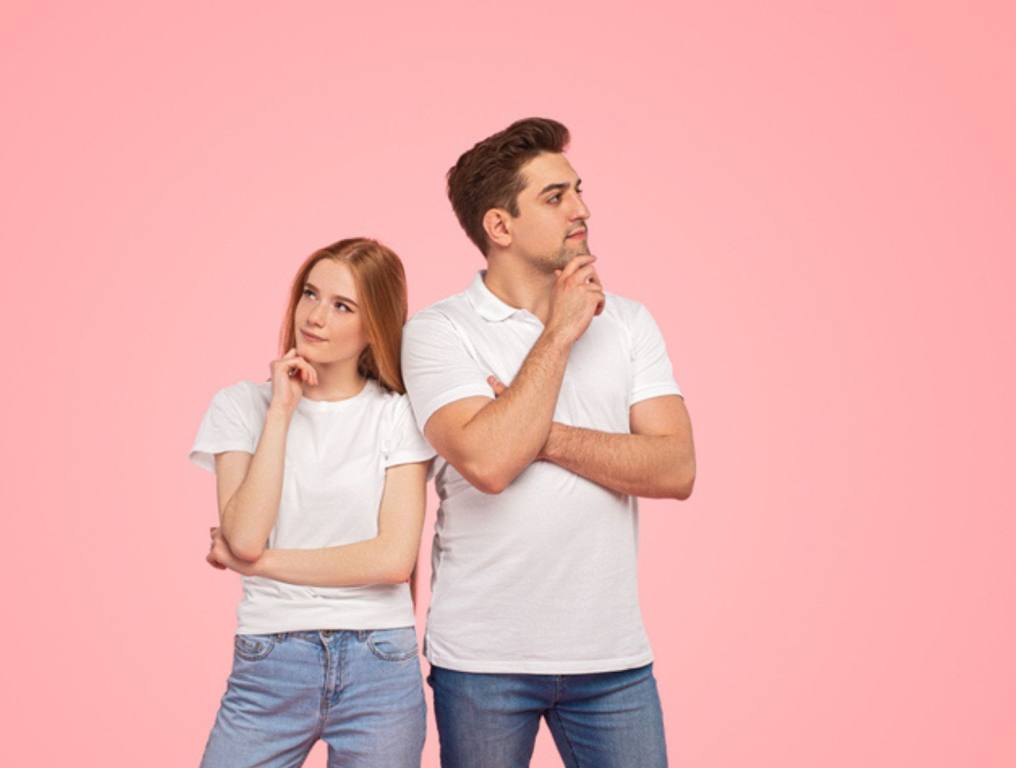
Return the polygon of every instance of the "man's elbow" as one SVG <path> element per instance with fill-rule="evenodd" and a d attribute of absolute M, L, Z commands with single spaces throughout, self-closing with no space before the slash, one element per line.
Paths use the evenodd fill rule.
<path fill-rule="evenodd" d="M 677 500 L 686 500 L 691 496 L 695 482 L 696 472 L 694 462 L 688 465 L 679 467 L 673 474 L 668 490 L 668 496 Z"/>
<path fill-rule="evenodd" d="M 505 490 L 514 478 L 503 468 L 494 463 L 484 464 L 477 462 L 466 462 L 459 470 L 465 479 L 478 490 L 486 494 L 494 495 L 499 494 Z"/>

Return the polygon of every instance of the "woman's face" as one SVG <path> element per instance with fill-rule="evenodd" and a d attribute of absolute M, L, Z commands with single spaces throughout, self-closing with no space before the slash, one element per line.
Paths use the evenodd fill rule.
<path fill-rule="evenodd" d="M 313 266 L 303 287 L 303 294 L 294 312 L 294 331 L 297 353 L 311 363 L 329 364 L 347 360 L 356 361 L 367 344 L 355 283 L 351 270 L 345 263 L 323 258 Z"/>

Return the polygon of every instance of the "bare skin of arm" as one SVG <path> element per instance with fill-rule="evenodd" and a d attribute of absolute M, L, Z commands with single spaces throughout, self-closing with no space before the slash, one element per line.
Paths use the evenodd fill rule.
<path fill-rule="evenodd" d="M 302 382 L 317 383 L 317 377 L 313 368 L 292 350 L 287 355 L 271 364 L 273 396 L 255 453 L 229 452 L 216 456 L 217 491 L 221 532 L 234 555 L 243 560 L 254 561 L 261 556 L 277 517 L 283 480 L 286 439 L 292 415 L 302 395 Z"/>
<path fill-rule="evenodd" d="M 611 433 L 565 425 L 553 421 L 547 441 L 537 458 L 549 461 L 618 493 L 643 497 L 685 499 L 690 496 L 694 484 L 696 467 L 690 419 L 682 397 L 671 395 L 648 399 L 635 404 L 630 410 L 631 434 Z M 489 380 L 498 399 L 508 395 L 511 391 L 492 376 Z"/>
<path fill-rule="evenodd" d="M 500 493 L 530 464 L 537 459 L 550 434 L 553 414 L 571 347 L 586 329 L 603 302 L 603 292 L 591 267 L 593 256 L 579 256 L 570 262 L 556 279 L 549 318 L 543 332 L 527 356 L 509 391 L 499 398 L 471 397 L 448 404 L 432 415 L 425 426 L 425 434 L 431 445 L 473 485 L 484 493 Z"/>
<path fill-rule="evenodd" d="M 368 584 L 395 584 L 409 581 L 415 568 L 424 517 L 427 462 L 394 466 L 387 469 L 378 522 L 378 534 L 375 538 L 343 545 L 313 549 L 266 549 L 253 563 L 236 557 L 219 529 L 212 528 L 212 547 L 206 559 L 214 566 L 228 568 L 244 575 L 261 576 L 298 585 L 325 587 L 358 586 Z"/>

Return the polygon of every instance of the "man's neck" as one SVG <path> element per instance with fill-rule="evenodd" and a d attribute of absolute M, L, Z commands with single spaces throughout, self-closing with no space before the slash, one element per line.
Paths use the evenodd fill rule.
<path fill-rule="evenodd" d="M 553 272 L 549 273 L 534 268 L 522 259 L 507 253 L 492 254 L 488 258 L 488 264 L 484 280 L 486 287 L 499 299 L 510 306 L 521 309 L 526 309 L 546 324 L 549 315 L 551 298 L 556 277 Z"/>

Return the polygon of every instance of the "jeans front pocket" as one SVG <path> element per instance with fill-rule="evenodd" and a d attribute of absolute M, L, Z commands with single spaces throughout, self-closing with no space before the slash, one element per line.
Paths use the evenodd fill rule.
<path fill-rule="evenodd" d="M 235 638 L 235 652 L 237 656 L 246 661 L 258 661 L 267 657 L 275 646 L 277 639 L 276 635 L 266 634 L 248 634 L 244 635 L 238 634 Z"/>
<path fill-rule="evenodd" d="M 372 630 L 367 639 L 367 645 L 374 656 L 384 661 L 405 661 L 418 656 L 418 648 L 415 628 L 411 627 L 404 628 Z"/>

